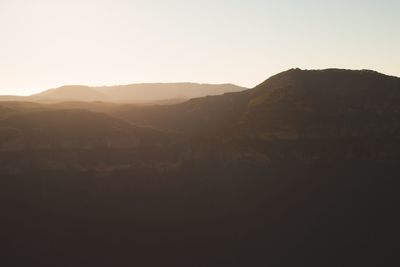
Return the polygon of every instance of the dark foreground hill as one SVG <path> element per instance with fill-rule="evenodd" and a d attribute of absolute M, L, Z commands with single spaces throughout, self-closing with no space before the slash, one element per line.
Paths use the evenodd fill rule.
<path fill-rule="evenodd" d="M 68 150 L 79 149 L 112 148 L 122 148 L 131 149 L 144 144 L 156 144 L 160 142 L 165 142 L 169 138 L 169 134 L 146 127 L 138 127 L 127 122 L 103 113 L 99 113 L 86 110 L 74 109 L 58 109 L 36 106 L 32 109 L 29 104 L 16 109 L 4 108 L 2 112 L 3 117 L 0 121 L 0 151 L 16 151 L 29 153 L 30 150 L 49 150 L 64 149 Z"/>
<path fill-rule="evenodd" d="M 252 90 L 194 99 L 180 104 L 164 106 L 143 106 L 74 102 L 47 105 L 17 102 L 0 103 L 0 132 L 3 147 L 19 140 L 31 140 L 22 146 L 0 151 L 0 192 L 3 217 L 0 235 L 4 247 L 2 260 L 6 266 L 292 266 L 399 266 L 397 244 L 400 237 L 398 229 L 400 139 L 400 79 L 369 71 L 330 70 L 308 71 L 293 69 L 272 77 Z"/>

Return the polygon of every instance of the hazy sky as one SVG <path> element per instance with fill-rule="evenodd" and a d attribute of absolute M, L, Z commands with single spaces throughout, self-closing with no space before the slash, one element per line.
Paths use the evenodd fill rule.
<path fill-rule="evenodd" d="M 261 82 L 271 75 L 293 67 L 308 68 L 368 68 L 400 77 L 400 0 L 394 0 L 158 0 L 0 0 L 0 94 L 27 94 L 67 84 L 108 85 L 141 82 L 169 82 L 184 81 L 218 83 L 229 82 L 251 87 Z"/>

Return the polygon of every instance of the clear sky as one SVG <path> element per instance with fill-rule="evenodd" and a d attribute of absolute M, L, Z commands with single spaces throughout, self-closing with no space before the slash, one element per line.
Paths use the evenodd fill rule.
<path fill-rule="evenodd" d="M 332 67 L 358 69 L 372 69 L 400 77 L 400 0 L 175 0 L 0 0 L 0 94 L 28 94 L 67 84 L 103 85 L 126 84 L 140 82 L 174 82 L 185 81 L 211 83 L 231 83 L 252 87 L 278 72 L 294 67 L 310 69 Z"/>

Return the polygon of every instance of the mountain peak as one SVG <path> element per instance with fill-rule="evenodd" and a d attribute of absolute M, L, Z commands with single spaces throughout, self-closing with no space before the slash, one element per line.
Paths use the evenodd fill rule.
<path fill-rule="evenodd" d="M 107 101 L 108 98 L 103 93 L 96 90 L 87 86 L 77 85 L 68 85 L 57 88 L 51 89 L 38 94 L 32 96 L 33 99 L 37 99 L 43 101 L 61 101 L 59 100 L 66 101 L 76 100 L 83 101 Z"/>
<path fill-rule="evenodd" d="M 359 70 L 343 69 L 334 68 L 324 69 L 318 69 L 306 70 L 298 68 L 293 68 L 277 74 L 271 77 L 256 87 L 257 88 L 274 88 L 285 87 L 295 85 L 301 85 L 325 87 L 336 87 L 340 86 L 351 87 L 365 86 L 370 88 L 369 83 L 376 84 L 383 81 L 388 82 L 399 79 L 398 77 L 390 76 L 371 70 L 363 69 Z"/>

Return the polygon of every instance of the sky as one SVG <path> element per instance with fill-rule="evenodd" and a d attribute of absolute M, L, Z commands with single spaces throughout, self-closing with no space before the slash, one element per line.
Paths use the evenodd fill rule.
<path fill-rule="evenodd" d="M 400 76 L 400 0 L 394 0 L 180 0 L 0 0 L 0 94 L 26 95 L 64 85 L 111 85 L 147 82 L 176 82 L 231 83 L 251 88 L 277 73 L 295 67 L 306 69 L 341 68 L 354 69 L 371 69 L 391 75 Z"/>

